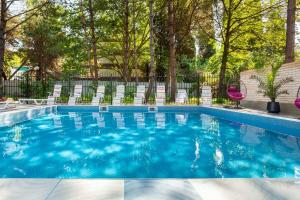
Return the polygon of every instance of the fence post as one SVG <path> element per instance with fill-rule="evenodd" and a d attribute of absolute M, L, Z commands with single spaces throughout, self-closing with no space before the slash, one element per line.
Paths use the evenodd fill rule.
<path fill-rule="evenodd" d="M 200 103 L 200 76 L 198 73 L 197 78 L 197 104 L 199 107 Z"/>
<path fill-rule="evenodd" d="M 0 97 L 2 93 L 2 96 L 6 96 L 6 86 L 7 84 L 9 89 L 10 87 L 10 79 L 7 83 L 6 80 L 2 80 L 2 86 L 0 86 Z"/>
<path fill-rule="evenodd" d="M 42 79 L 42 91 L 43 95 L 42 93 L 43 98 L 46 97 L 46 87 L 45 89 L 46 85 L 46 80 L 44 79 Z"/>
<path fill-rule="evenodd" d="M 111 73 L 110 80 L 110 84 L 111 88 L 110 86 L 111 90 L 110 88 L 110 95 L 111 97 L 110 102 L 112 106 L 113 102 L 113 86 L 112 79 L 112 75 Z"/>
<path fill-rule="evenodd" d="M 30 74 L 26 73 L 26 97 L 29 98 L 29 75 Z"/>
<path fill-rule="evenodd" d="M 71 93 L 71 77 L 69 75 L 68 84 L 68 94 L 70 97 Z"/>

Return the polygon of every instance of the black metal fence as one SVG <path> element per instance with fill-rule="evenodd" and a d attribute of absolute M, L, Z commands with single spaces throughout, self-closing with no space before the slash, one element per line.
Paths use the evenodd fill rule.
<path fill-rule="evenodd" d="M 5 81 L 2 93 L 4 96 L 16 99 L 21 98 L 47 98 L 48 95 L 53 92 L 54 85 L 58 83 L 62 85 L 62 91 L 60 99 L 61 103 L 67 103 L 69 96 L 73 93 L 74 85 L 79 84 L 83 85 L 82 99 L 82 103 L 87 103 L 91 102 L 92 98 L 95 94 L 97 85 L 105 85 L 105 94 L 104 103 L 108 104 L 112 104 L 112 98 L 115 94 L 117 85 L 121 84 L 125 84 L 125 97 L 124 102 L 127 104 L 133 103 L 137 85 L 141 84 L 146 86 L 146 92 L 149 86 L 148 77 L 131 78 L 131 80 L 124 82 L 122 78 L 113 76 L 100 78 L 96 80 L 89 78 L 70 78 L 63 80 L 54 80 L 52 79 L 40 81 L 34 80 L 27 76 L 21 79 Z M 213 99 L 215 101 L 220 98 L 218 95 L 218 78 L 216 75 L 208 74 L 203 74 L 199 75 L 192 75 L 188 77 L 177 77 L 177 89 L 186 89 L 188 96 L 188 104 L 201 104 L 201 89 L 203 85 L 207 85 L 211 86 Z M 155 96 L 156 86 L 165 84 L 167 86 L 166 93 L 166 103 L 172 103 L 171 98 L 171 86 L 167 84 L 167 77 L 156 77 L 154 84 L 149 97 L 148 103 L 153 104 L 155 100 Z"/>

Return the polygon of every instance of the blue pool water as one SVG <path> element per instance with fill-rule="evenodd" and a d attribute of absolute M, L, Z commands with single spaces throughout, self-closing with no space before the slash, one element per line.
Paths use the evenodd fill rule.
<path fill-rule="evenodd" d="M 246 178 L 255 177 L 300 177 L 300 138 L 273 132 L 260 128 L 243 124 L 222 120 L 206 114 L 189 112 L 185 113 L 138 113 L 126 112 L 104 113 L 61 112 L 56 114 L 51 114 L 10 127 L 0 129 L 0 178 L 20 178 L 24 177 L 31 178 L 218 178 L 223 177 L 227 178 L 240 177 Z"/>

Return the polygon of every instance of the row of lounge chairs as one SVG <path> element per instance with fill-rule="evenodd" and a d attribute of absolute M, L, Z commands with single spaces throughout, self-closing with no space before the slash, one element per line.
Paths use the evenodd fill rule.
<path fill-rule="evenodd" d="M 100 105 L 103 101 L 105 96 L 105 86 L 100 84 L 97 88 L 96 92 L 92 99 L 91 105 L 96 106 Z M 146 89 L 145 85 L 138 85 L 137 88 L 134 98 L 134 105 L 141 105 L 145 104 L 145 97 Z M 113 98 L 112 103 L 114 105 L 122 105 L 124 101 L 125 95 L 125 86 L 123 85 L 117 85 L 116 90 L 116 92 Z M 165 86 L 163 85 L 158 85 L 156 89 L 155 98 L 156 105 L 164 105 L 166 101 Z M 68 101 L 68 105 L 75 105 L 80 101 L 82 94 L 82 85 L 75 85 L 73 94 L 70 96 Z M 62 86 L 60 85 L 55 85 L 53 94 L 48 97 L 47 104 L 50 105 L 55 104 L 56 102 L 60 97 Z M 177 92 L 176 99 L 176 103 L 178 104 L 182 104 L 187 103 L 188 99 L 188 95 L 185 89 L 179 89 Z"/>
<path fill-rule="evenodd" d="M 0 107 L 0 109 L 4 109 L 13 107 L 13 105 L 17 103 L 22 104 L 28 104 L 43 105 L 41 104 L 53 105 L 57 103 L 61 97 L 62 85 L 57 83 L 54 87 L 53 93 L 49 95 L 47 99 L 21 99 L 17 102 L 13 101 L 5 101 L 0 103 L 5 105 Z M 75 85 L 74 89 L 70 96 L 68 100 L 68 105 L 74 105 L 78 104 L 81 100 L 83 88 L 83 86 L 79 84 Z M 95 106 L 99 106 L 100 104 L 104 102 L 105 92 L 105 85 L 98 85 L 96 92 L 92 98 L 91 105 Z M 115 94 L 113 97 L 112 104 L 118 106 L 116 105 L 121 105 L 124 103 L 125 95 L 125 85 L 117 85 Z M 145 85 L 138 85 L 134 97 L 134 105 L 145 105 L 145 99 L 146 89 Z M 156 87 L 155 98 L 155 104 L 158 106 L 164 105 L 166 102 L 166 94 L 164 85 L 159 85 Z M 184 104 L 188 102 L 188 95 L 186 89 L 178 89 L 176 97 L 176 104 Z M 207 86 L 203 86 L 202 91 L 202 97 L 204 101 L 204 105 L 209 106 L 211 103 L 211 88 Z M 209 104 L 207 105 L 208 99 L 210 99 Z"/>

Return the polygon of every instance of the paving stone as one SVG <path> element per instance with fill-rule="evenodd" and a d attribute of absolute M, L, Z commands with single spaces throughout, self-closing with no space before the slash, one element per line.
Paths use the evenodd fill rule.
<path fill-rule="evenodd" d="M 279 200 L 300 199 L 300 180 L 294 179 L 189 179 L 190 182 L 194 187 L 203 199 L 208 200 L 245 200 L 249 199 L 262 200 Z"/>
<path fill-rule="evenodd" d="M 141 179 L 139 180 L 125 180 L 125 200 L 201 200 L 201 198 L 194 189 L 192 185 L 190 184 L 188 180 L 180 179 L 166 179 L 146 180 Z"/>
<path fill-rule="evenodd" d="M 45 199 L 57 184 L 59 181 L 59 179 L 1 179 L 0 184 L 0 200 L 37 200 Z"/>
<path fill-rule="evenodd" d="M 67 200 L 69 199 L 76 200 L 124 200 L 124 180 L 105 180 L 99 179 L 95 180 L 91 179 L 63 179 L 57 186 L 48 197 L 47 200 L 61 200 L 59 199 Z"/>

